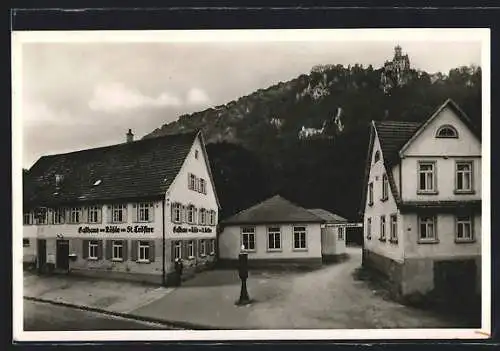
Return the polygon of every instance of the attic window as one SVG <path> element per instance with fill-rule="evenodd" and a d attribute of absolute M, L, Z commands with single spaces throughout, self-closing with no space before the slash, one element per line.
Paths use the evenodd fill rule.
<path fill-rule="evenodd" d="M 199 151 L 197 150 L 195 150 L 195 159 L 198 159 L 199 153 Z"/>
<path fill-rule="evenodd" d="M 437 132 L 436 135 L 437 138 L 458 138 L 458 133 L 456 129 L 453 126 L 449 125 L 444 125 L 440 127 Z"/>
<path fill-rule="evenodd" d="M 374 157 L 374 163 L 378 162 L 380 158 L 380 152 L 377 150 Z"/>
<path fill-rule="evenodd" d="M 101 184 L 101 183 L 102 182 L 100 178 L 99 180 L 95 181 L 93 185 L 93 186 L 97 186 Z"/>

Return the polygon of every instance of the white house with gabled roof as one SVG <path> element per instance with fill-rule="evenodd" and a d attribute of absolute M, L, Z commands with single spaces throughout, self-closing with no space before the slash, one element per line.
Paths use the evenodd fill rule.
<path fill-rule="evenodd" d="M 363 199 L 364 235 L 363 264 L 383 272 L 391 283 L 394 292 L 400 295 L 433 293 L 448 296 L 456 293 L 465 298 L 480 292 L 481 252 L 481 134 L 462 110 L 449 98 L 424 123 L 393 121 L 372 122 L 368 156 L 366 161 L 365 188 Z"/>

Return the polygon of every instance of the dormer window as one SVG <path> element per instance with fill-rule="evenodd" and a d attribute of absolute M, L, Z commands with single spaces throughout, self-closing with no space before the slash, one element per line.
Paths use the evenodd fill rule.
<path fill-rule="evenodd" d="M 378 162 L 380 158 L 380 153 L 378 150 L 375 152 L 374 159 L 374 163 Z"/>
<path fill-rule="evenodd" d="M 101 184 L 102 180 L 101 182 L 101 179 L 97 180 L 96 180 L 93 185 L 93 186 L 97 186 Z"/>
<path fill-rule="evenodd" d="M 444 125 L 440 127 L 437 132 L 436 135 L 437 138 L 458 138 L 458 133 L 456 129 L 453 126 L 449 125 Z"/>

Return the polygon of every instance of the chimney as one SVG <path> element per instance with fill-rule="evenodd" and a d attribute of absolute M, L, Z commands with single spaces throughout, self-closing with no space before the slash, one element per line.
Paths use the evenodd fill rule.
<path fill-rule="evenodd" d="M 132 129 L 129 129 L 127 134 L 126 135 L 126 142 L 128 143 L 133 142 L 134 136 L 134 135 L 131 130 Z"/>

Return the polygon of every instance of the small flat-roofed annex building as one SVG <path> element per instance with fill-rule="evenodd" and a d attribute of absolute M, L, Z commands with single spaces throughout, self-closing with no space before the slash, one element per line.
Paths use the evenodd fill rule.
<path fill-rule="evenodd" d="M 203 138 L 201 131 L 133 141 L 130 129 L 126 143 L 62 154 L 41 157 L 24 176 L 24 190 L 23 199 L 24 213 L 23 242 L 25 263 L 33 262 L 40 271 L 52 266 L 58 271 L 110 278 L 119 278 L 160 283 L 167 283 L 173 272 L 175 258 L 183 258 L 186 275 L 206 266 L 215 260 L 216 240 L 219 206 Z"/>
<path fill-rule="evenodd" d="M 321 237 L 322 257 L 324 262 L 334 262 L 343 259 L 346 255 L 346 243 L 347 229 L 349 224 L 347 219 L 323 209 L 310 209 L 309 211 L 321 218 L 325 221 L 321 229 Z"/>
<path fill-rule="evenodd" d="M 316 267 L 321 266 L 324 254 L 334 256 L 338 253 L 345 253 L 345 231 L 340 230 L 342 237 L 339 241 L 338 227 L 325 227 L 330 221 L 332 214 L 322 210 L 308 210 L 285 199 L 278 194 L 266 200 L 240 212 L 221 222 L 221 228 L 218 241 L 219 245 L 219 264 L 224 265 L 236 265 L 242 245 L 248 256 L 248 265 L 253 267 L 290 266 L 303 266 Z M 337 232 L 330 242 L 322 240 L 328 235 L 334 236 L 333 230 Z M 321 216 L 328 216 L 328 220 L 314 213 L 321 211 Z"/>

